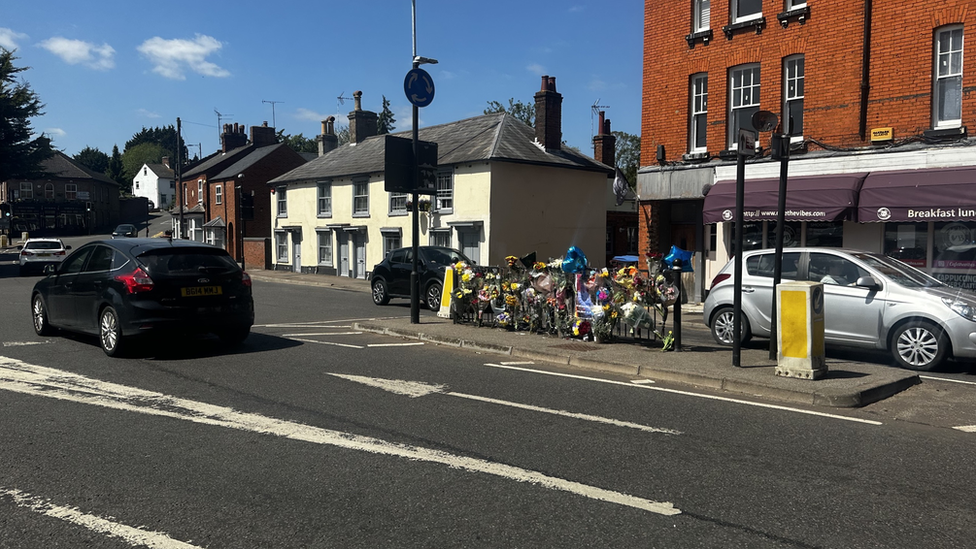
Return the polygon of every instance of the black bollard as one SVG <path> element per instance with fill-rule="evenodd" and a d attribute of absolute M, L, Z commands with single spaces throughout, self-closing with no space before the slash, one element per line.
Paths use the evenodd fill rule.
<path fill-rule="evenodd" d="M 675 259 L 673 262 L 673 270 L 675 278 L 675 282 L 677 289 L 677 298 L 674 305 L 674 318 L 673 323 L 674 329 L 673 349 L 675 352 L 680 351 L 681 343 L 681 305 L 683 294 L 682 279 L 681 275 L 682 271 L 682 259 Z"/>

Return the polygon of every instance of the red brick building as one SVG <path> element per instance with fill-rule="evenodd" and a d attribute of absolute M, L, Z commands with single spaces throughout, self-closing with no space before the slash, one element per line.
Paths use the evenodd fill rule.
<path fill-rule="evenodd" d="M 779 127 L 757 135 L 757 154 L 746 163 L 746 247 L 772 247 L 775 236 L 775 207 L 768 208 L 770 180 L 779 178 L 780 162 L 769 158 L 770 137 L 774 132 L 790 136 L 789 177 L 797 182 L 787 194 L 785 237 L 788 245 L 840 245 L 900 255 L 927 271 L 962 286 L 976 283 L 959 277 L 964 272 L 936 265 L 938 254 L 953 244 L 976 242 L 976 176 L 976 142 L 966 130 L 976 119 L 976 60 L 964 50 L 976 44 L 976 7 L 969 0 L 947 0 L 909 3 L 782 0 L 684 0 L 683 4 L 646 0 L 645 13 L 641 170 L 638 175 L 641 253 L 668 250 L 672 244 L 695 252 L 696 298 L 730 255 L 734 199 L 730 210 L 728 185 L 734 185 L 738 130 L 752 130 L 751 115 L 761 109 L 778 115 Z"/>

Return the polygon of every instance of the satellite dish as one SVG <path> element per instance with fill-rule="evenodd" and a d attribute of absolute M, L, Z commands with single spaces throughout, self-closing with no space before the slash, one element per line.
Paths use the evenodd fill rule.
<path fill-rule="evenodd" d="M 751 118 L 752 125 L 757 131 L 764 132 L 770 132 L 777 126 L 778 118 L 775 114 L 769 111 L 760 110 L 753 114 Z"/>

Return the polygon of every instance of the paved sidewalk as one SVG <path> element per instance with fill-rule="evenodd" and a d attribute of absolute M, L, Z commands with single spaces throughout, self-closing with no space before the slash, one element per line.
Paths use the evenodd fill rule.
<path fill-rule="evenodd" d="M 838 407 L 859 407 L 884 399 L 920 382 L 918 374 L 889 366 L 827 358 L 828 374 L 822 379 L 806 380 L 774 376 L 775 360 L 770 360 L 766 348 L 742 348 L 739 368 L 731 367 L 731 350 L 705 341 L 704 337 L 695 337 L 692 345 L 689 329 L 702 336 L 701 306 L 687 305 L 682 308 L 684 335 L 680 352 L 662 352 L 659 343 L 625 338 L 613 343 L 605 344 L 460 324 L 455 324 L 452 320 L 422 316 L 420 324 L 412 324 L 408 317 L 392 318 L 356 323 L 356 329 L 506 356 L 521 360 L 542 361 L 575 368 L 595 370 L 665 382 L 686 384 L 791 403 Z M 326 287 L 347 291 L 369 292 L 368 281 L 342 277 L 247 269 L 256 283 L 285 283 Z"/>

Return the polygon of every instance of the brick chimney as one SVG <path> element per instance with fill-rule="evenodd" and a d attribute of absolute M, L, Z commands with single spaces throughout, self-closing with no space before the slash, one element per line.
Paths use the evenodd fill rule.
<path fill-rule="evenodd" d="M 535 119 L 535 125 L 536 141 L 548 151 L 561 150 L 561 109 L 562 95 L 556 92 L 555 77 L 543 76 L 541 90 L 534 95 L 536 108 Z"/>
<path fill-rule="evenodd" d="M 162 166 L 163 164 L 166 168 L 170 168 L 169 159 L 169 157 L 167 156 L 163 156 L 161 160 Z"/>
<path fill-rule="evenodd" d="M 322 156 L 338 147 L 338 136 L 335 135 L 334 126 L 335 116 L 330 116 L 321 122 L 322 132 L 316 139 L 318 146 L 318 156 Z"/>
<path fill-rule="evenodd" d="M 247 145 L 248 139 L 244 132 L 244 127 L 235 122 L 233 125 L 229 124 L 224 124 L 223 128 L 223 132 L 221 136 L 222 148 L 222 152 L 226 152 Z"/>
<path fill-rule="evenodd" d="M 605 111 L 599 111 L 599 116 L 598 135 L 593 137 L 594 159 L 611 167 L 615 166 L 615 147 L 616 137 L 612 135 L 610 127 L 611 125 L 610 120 L 605 119 Z"/>
<path fill-rule="evenodd" d="M 378 134 L 378 115 L 374 112 L 362 110 L 361 103 L 362 91 L 355 91 L 353 95 L 354 99 L 354 111 L 350 112 L 348 116 L 349 120 L 350 140 L 351 143 L 359 143 L 367 138 Z"/>
<path fill-rule="evenodd" d="M 252 126 L 250 130 L 250 139 L 256 148 L 275 144 L 277 143 L 277 138 L 275 132 L 275 128 L 269 127 L 266 121 L 264 121 L 262 126 Z"/>

